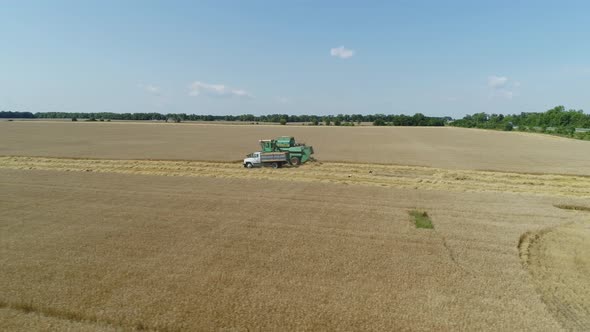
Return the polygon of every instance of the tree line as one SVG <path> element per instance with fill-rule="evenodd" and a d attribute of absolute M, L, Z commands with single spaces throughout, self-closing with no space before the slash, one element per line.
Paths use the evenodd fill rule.
<path fill-rule="evenodd" d="M 585 129 L 590 129 L 590 114 L 586 114 L 581 110 L 566 110 L 564 106 L 557 106 L 544 112 L 534 112 L 506 115 L 498 114 L 476 113 L 471 115 L 467 115 L 461 119 L 449 121 L 448 125 L 460 127 L 490 129 L 510 131 L 514 130 L 545 133 L 563 136 L 590 140 L 590 131 Z"/>
<path fill-rule="evenodd" d="M 376 114 L 370 115 L 354 114 L 350 114 L 327 115 L 323 116 L 315 115 L 295 115 L 281 114 L 259 115 L 248 114 L 240 115 L 205 115 L 178 113 L 170 113 L 166 114 L 158 113 L 121 113 L 103 112 L 93 113 L 71 112 L 37 112 L 39 113 L 0 111 L 0 118 L 35 118 L 40 119 L 57 118 L 64 119 L 69 118 L 73 119 L 106 120 L 139 120 L 162 121 L 172 121 L 176 122 L 187 121 L 229 121 L 258 122 L 279 123 L 284 124 L 288 122 L 295 123 L 308 123 L 312 125 L 325 125 L 348 126 L 365 122 L 370 122 L 378 126 L 390 125 L 403 126 L 444 126 L 446 121 L 450 120 L 450 117 L 429 117 L 419 113 L 412 116 L 406 115 L 394 115 Z"/>
<path fill-rule="evenodd" d="M 4 111 L 0 111 L 0 118 L 35 118 L 35 114 L 34 114 L 30 112 L 24 112 Z"/>
<path fill-rule="evenodd" d="M 375 114 L 365 115 L 361 114 L 315 115 L 296 115 L 280 114 L 258 115 L 247 114 L 241 115 L 204 115 L 180 113 L 121 113 L 103 112 L 93 113 L 71 112 L 42 112 L 34 113 L 28 112 L 0 111 L 0 118 L 27 118 L 36 119 L 59 118 L 84 119 L 88 121 L 107 120 L 133 120 L 166 121 L 180 122 L 185 121 L 238 121 L 254 123 L 264 122 L 285 124 L 289 122 L 317 125 L 353 126 L 362 122 L 369 122 L 376 126 L 443 126 L 447 125 L 460 127 L 489 129 L 510 131 L 515 130 L 545 133 L 590 140 L 590 131 L 584 129 L 590 129 L 590 115 L 585 113 L 581 110 L 566 110 L 564 106 L 557 106 L 544 112 L 525 112 L 511 115 L 479 113 L 468 115 L 460 119 L 454 119 L 450 117 L 430 117 L 420 113 L 412 115 Z"/>

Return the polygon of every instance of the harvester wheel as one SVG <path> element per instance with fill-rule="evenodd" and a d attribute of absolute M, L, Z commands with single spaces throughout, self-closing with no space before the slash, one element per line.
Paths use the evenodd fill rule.
<path fill-rule="evenodd" d="M 253 167 L 252 163 L 247 163 L 246 166 L 248 168 L 253 168 Z"/>
<path fill-rule="evenodd" d="M 279 164 L 277 162 L 273 162 L 271 165 L 271 167 L 275 169 L 279 168 Z"/>
<path fill-rule="evenodd" d="M 301 165 L 300 164 L 300 159 L 297 157 L 294 157 L 290 158 L 290 163 L 295 166 Z"/>

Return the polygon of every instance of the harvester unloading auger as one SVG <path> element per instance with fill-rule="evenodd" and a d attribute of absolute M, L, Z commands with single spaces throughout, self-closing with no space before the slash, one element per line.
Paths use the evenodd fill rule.
<path fill-rule="evenodd" d="M 261 151 L 255 152 L 248 155 L 243 162 L 244 167 L 250 168 L 255 167 L 270 166 L 274 168 L 279 168 L 286 164 L 297 166 L 306 162 L 312 158 L 311 156 L 314 152 L 313 147 L 300 143 L 296 143 L 294 137 L 285 136 L 274 139 L 259 140 Z"/>

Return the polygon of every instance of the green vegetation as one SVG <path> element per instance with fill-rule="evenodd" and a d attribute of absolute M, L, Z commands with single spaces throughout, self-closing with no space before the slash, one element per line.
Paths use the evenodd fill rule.
<path fill-rule="evenodd" d="M 83 113 L 49 112 L 38 113 L 24 112 L 0 111 L 0 118 L 67 118 L 86 119 L 103 121 L 118 120 L 144 120 L 174 122 L 193 121 L 238 121 L 254 123 L 262 122 L 283 124 L 290 123 L 308 123 L 315 125 L 353 126 L 355 122 L 359 125 L 363 122 L 371 122 L 375 126 L 443 126 L 448 125 L 469 128 L 477 128 L 510 131 L 520 131 L 544 133 L 579 139 L 590 140 L 590 115 L 585 113 L 581 110 L 565 110 L 565 106 L 557 106 L 545 112 L 524 113 L 508 115 L 497 114 L 477 113 L 455 120 L 450 117 L 428 117 L 421 113 L 417 113 L 413 115 L 393 115 L 377 114 L 367 115 L 357 114 L 347 115 L 343 114 L 322 116 L 312 115 L 296 115 L 278 114 L 262 115 L 256 116 L 251 114 L 239 115 L 202 115 L 181 113 L 177 114 L 145 113 L 112 113 L 108 112 L 94 113 Z"/>
<path fill-rule="evenodd" d="M 0 114 L 0 118 L 35 118 L 35 116 L 33 113 L 29 112 L 21 112 L 5 111 L 1 111 Z"/>
<path fill-rule="evenodd" d="M 566 111 L 564 106 L 557 106 L 543 113 L 525 113 L 509 115 L 478 113 L 472 115 L 468 115 L 463 118 L 449 123 L 449 125 L 460 127 L 490 129 L 510 131 L 515 130 L 527 132 L 534 132 L 551 134 L 579 139 L 590 140 L 590 115 L 585 113 L 581 110 L 575 110 L 571 109 Z"/>
<path fill-rule="evenodd" d="M 432 221 L 426 211 L 417 210 L 413 210 L 409 212 L 410 216 L 412 216 L 413 217 L 416 228 L 418 228 L 433 229 L 434 227 L 432 223 Z"/>
<path fill-rule="evenodd" d="M 203 115 L 179 113 L 175 114 L 171 113 L 167 114 L 155 113 L 118 113 L 106 112 L 92 113 L 70 112 L 43 112 L 39 113 L 0 111 L 0 118 L 35 118 L 39 119 L 54 118 L 59 118 L 63 119 L 68 118 L 87 119 L 91 118 L 109 120 L 142 120 L 175 122 L 192 121 L 230 121 L 255 122 L 281 123 L 283 119 L 286 123 L 310 123 L 313 125 L 319 125 L 323 123 L 328 126 L 332 125 L 341 126 L 353 126 L 355 122 L 360 125 L 363 122 L 374 122 L 378 120 L 379 125 L 412 126 L 443 126 L 447 121 L 452 119 L 449 117 L 443 118 L 427 117 L 419 113 L 412 116 L 402 115 L 394 115 L 376 114 L 370 115 L 354 114 L 350 115 L 344 114 L 320 116 L 316 115 L 298 115 L 278 114 L 262 115 L 256 116 L 251 114 L 239 115 Z"/>
<path fill-rule="evenodd" d="M 369 121 L 372 121 L 374 126 L 444 126 L 448 121 L 453 119 L 449 117 L 428 117 L 421 113 L 417 113 L 412 116 L 402 114 L 400 115 L 386 115 L 380 114 L 374 115 L 374 119 Z"/>
<path fill-rule="evenodd" d="M 379 118 L 380 119 L 376 119 L 373 123 L 374 126 L 384 126 L 388 124 L 383 119 Z"/>

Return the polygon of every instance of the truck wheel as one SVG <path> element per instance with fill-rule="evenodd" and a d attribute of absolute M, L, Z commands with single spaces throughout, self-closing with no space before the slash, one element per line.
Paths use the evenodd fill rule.
<path fill-rule="evenodd" d="M 253 167 L 252 163 L 247 163 L 246 166 L 248 168 L 253 168 Z"/>
<path fill-rule="evenodd" d="M 279 168 L 279 164 L 277 162 L 273 162 L 271 165 L 271 167 L 275 169 Z"/>
<path fill-rule="evenodd" d="M 295 166 L 301 165 L 300 164 L 300 159 L 297 157 L 294 157 L 290 158 L 290 163 Z"/>

